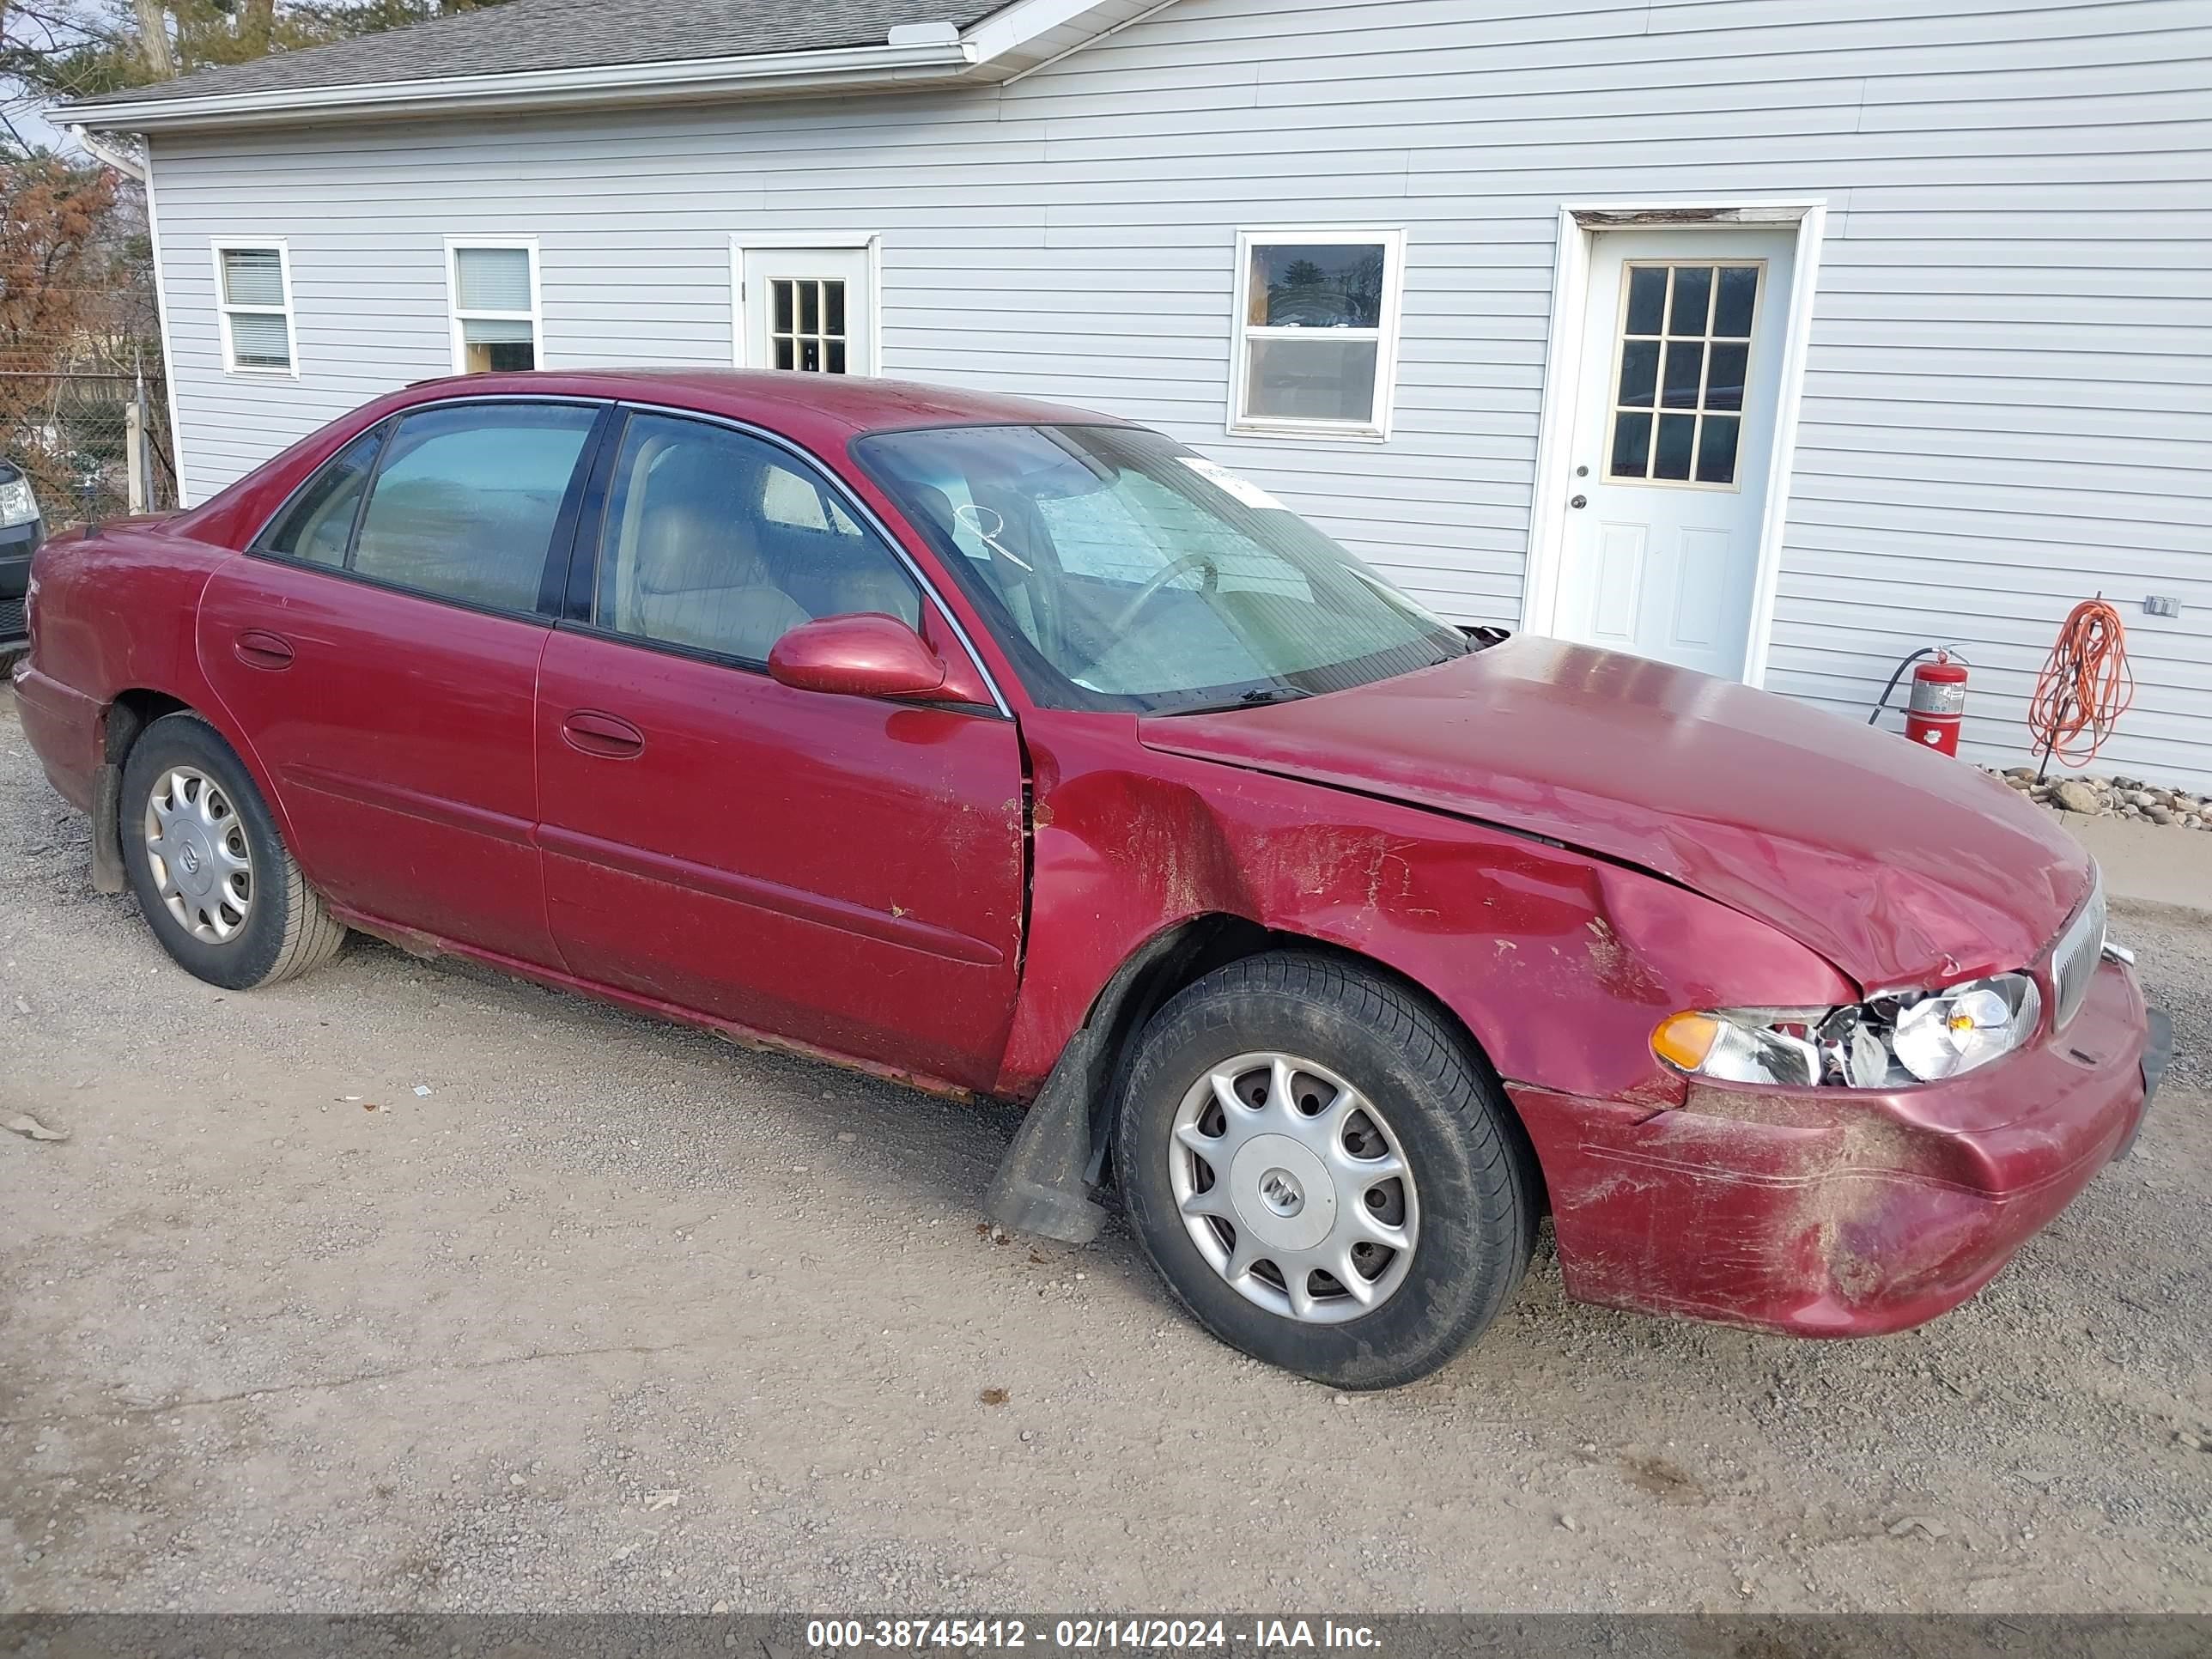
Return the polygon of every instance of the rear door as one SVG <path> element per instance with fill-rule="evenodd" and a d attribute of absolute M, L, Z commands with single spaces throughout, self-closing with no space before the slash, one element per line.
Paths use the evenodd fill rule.
<path fill-rule="evenodd" d="M 250 555 L 222 566 L 205 591 L 198 617 L 198 650 L 205 672 L 283 798 L 302 864 L 327 898 L 343 909 L 548 966 L 559 962 L 544 918 L 538 857 L 530 836 L 537 814 L 532 729 L 535 678 L 559 584 L 547 576 L 554 547 L 566 558 L 585 456 L 604 406 L 579 403 L 471 402 L 427 407 L 384 422 L 325 465 L 278 514 Z"/>
<path fill-rule="evenodd" d="M 849 499 L 805 459 L 759 436 L 677 416 L 634 412 L 618 441 L 610 436 L 592 496 L 605 503 L 596 550 L 580 537 L 573 613 L 548 643 L 540 672 L 538 740 L 548 902 L 555 937 L 573 972 L 631 992 L 851 1055 L 977 1087 L 995 1077 L 1014 999 L 1023 893 L 1022 765 L 1014 723 L 994 706 L 929 707 L 793 690 L 768 677 L 765 658 L 782 632 L 817 615 L 877 611 L 939 630 L 914 575 Z"/>

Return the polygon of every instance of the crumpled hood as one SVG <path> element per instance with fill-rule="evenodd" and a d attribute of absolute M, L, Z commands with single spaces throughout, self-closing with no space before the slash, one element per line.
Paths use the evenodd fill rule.
<path fill-rule="evenodd" d="M 1153 749 L 1310 780 L 1504 825 L 1656 872 L 1781 928 L 1870 990 L 2023 967 L 2041 955 L 2090 887 L 2091 861 L 2057 822 L 1971 765 L 1923 750 L 1896 735 L 1774 695 L 1640 658 L 1522 635 L 1425 672 L 1297 702 L 1140 721 L 1141 739 Z"/>

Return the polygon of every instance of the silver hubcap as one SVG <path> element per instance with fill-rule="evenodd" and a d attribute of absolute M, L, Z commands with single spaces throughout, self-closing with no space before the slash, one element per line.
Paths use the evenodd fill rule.
<path fill-rule="evenodd" d="M 159 895 L 172 916 L 198 940 L 222 945 L 234 938 L 246 922 L 252 898 L 252 854 L 241 821 L 220 786 L 204 773 L 188 766 L 166 770 L 149 793 L 144 817 L 144 836 L 150 868 Z"/>
<path fill-rule="evenodd" d="M 1313 1061 L 1276 1053 L 1253 1053 L 1225 1061 L 1200 1078 L 1185 1095 L 1174 1120 L 1170 1159 L 1171 1188 L 1189 1236 L 1209 1263 L 1246 1298 L 1273 1312 L 1309 1323 L 1341 1322 L 1370 1312 L 1387 1300 L 1406 1280 L 1418 1238 L 1419 1211 L 1413 1176 L 1400 1146 L 1380 1112 L 1353 1086 Z"/>

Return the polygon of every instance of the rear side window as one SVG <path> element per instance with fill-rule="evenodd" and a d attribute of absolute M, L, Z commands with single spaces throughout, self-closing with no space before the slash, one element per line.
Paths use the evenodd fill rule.
<path fill-rule="evenodd" d="M 388 428 L 381 425 L 354 441 L 319 470 L 257 543 L 257 550 L 333 567 L 343 565 L 360 501 Z"/>
<path fill-rule="evenodd" d="M 551 538 L 574 471 L 599 413 L 593 407 L 564 405 L 483 404 L 428 410 L 400 419 L 377 471 L 349 564 L 361 575 L 474 605 L 513 611 L 535 610 Z"/>

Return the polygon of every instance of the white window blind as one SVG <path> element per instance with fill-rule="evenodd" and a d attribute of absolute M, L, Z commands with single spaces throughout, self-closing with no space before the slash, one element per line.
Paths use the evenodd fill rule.
<path fill-rule="evenodd" d="M 532 311 L 531 252 L 525 248 L 464 247 L 455 250 L 458 309 L 463 312 L 504 312 L 528 313 Z"/>
<path fill-rule="evenodd" d="M 282 255 L 275 249 L 225 248 L 222 255 L 225 284 L 225 303 L 234 306 L 254 306 L 282 308 L 285 303 Z"/>

